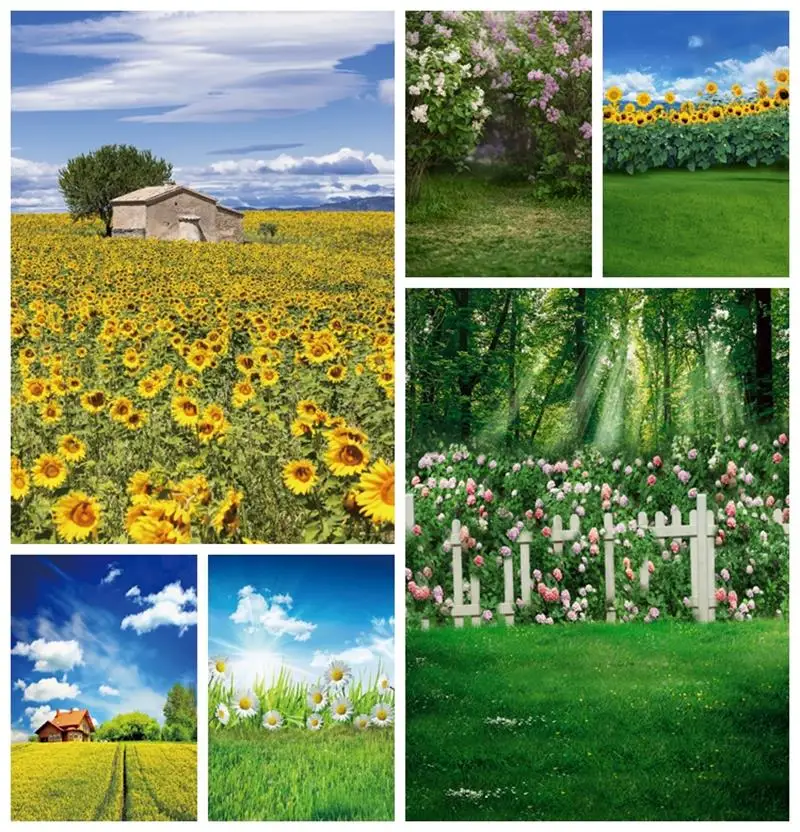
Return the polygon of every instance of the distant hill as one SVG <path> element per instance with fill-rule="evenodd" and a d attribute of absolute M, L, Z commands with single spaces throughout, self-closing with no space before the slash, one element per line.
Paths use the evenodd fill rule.
<path fill-rule="evenodd" d="M 259 208 L 247 206 L 237 206 L 237 210 L 246 211 L 264 210 L 277 211 L 317 211 L 326 212 L 357 211 L 394 211 L 394 198 L 385 196 L 370 197 L 338 200 L 329 202 L 316 206 L 311 206 L 284 208 Z"/>

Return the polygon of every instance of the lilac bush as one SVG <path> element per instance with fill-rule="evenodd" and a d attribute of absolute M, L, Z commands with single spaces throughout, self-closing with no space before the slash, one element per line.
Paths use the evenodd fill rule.
<path fill-rule="evenodd" d="M 657 510 L 667 515 L 676 507 L 686 522 L 700 492 L 706 493 L 717 524 L 715 585 L 718 619 L 747 620 L 753 617 L 783 615 L 788 598 L 788 537 L 772 515 L 778 510 L 781 523 L 789 523 L 789 466 L 788 435 L 781 434 L 765 444 L 745 436 L 704 443 L 678 436 L 666 454 L 632 460 L 587 448 L 561 460 L 491 458 L 459 446 L 422 456 L 408 486 L 414 495 L 415 524 L 407 539 L 407 597 L 410 622 L 422 617 L 446 619 L 453 601 L 449 535 L 453 518 L 460 519 L 465 581 L 471 573 L 481 577 L 481 610 L 493 612 L 503 599 L 503 564 L 506 558 L 514 558 L 515 586 L 519 592 L 519 536 L 524 528 L 532 532 L 531 557 L 533 596 L 529 605 L 516 598 L 517 618 L 545 625 L 605 619 L 603 515 L 611 511 L 615 530 L 617 620 L 650 623 L 663 617 L 691 618 L 689 541 L 683 538 L 660 540 L 638 525 L 637 514 L 644 511 L 651 523 Z M 581 518 L 581 535 L 558 556 L 551 542 L 552 518 L 560 514 L 566 523 L 573 512 Z M 639 570 L 645 568 L 650 576 L 647 592 L 640 589 Z"/>

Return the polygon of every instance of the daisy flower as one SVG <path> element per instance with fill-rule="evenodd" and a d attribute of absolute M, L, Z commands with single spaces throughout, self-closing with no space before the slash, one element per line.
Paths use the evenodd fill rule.
<path fill-rule="evenodd" d="M 233 704 L 234 710 L 237 716 L 241 718 L 251 718 L 256 715 L 258 706 L 258 701 L 254 693 L 250 690 L 246 690 L 237 694 Z"/>
<path fill-rule="evenodd" d="M 227 679 L 228 665 L 228 660 L 224 657 L 213 657 L 208 662 L 208 666 L 210 678 L 212 682 L 223 682 Z"/>
<path fill-rule="evenodd" d="M 344 722 L 348 721 L 353 712 L 353 706 L 347 697 L 342 696 L 334 700 L 331 705 L 331 714 L 334 721 L 340 722 Z"/>
<path fill-rule="evenodd" d="M 320 687 L 315 686 L 307 691 L 307 700 L 308 706 L 316 712 L 320 711 L 327 705 L 327 693 Z"/>
<path fill-rule="evenodd" d="M 360 730 L 365 730 L 369 727 L 370 723 L 370 717 L 365 714 L 361 714 L 356 717 L 355 718 L 353 723 L 356 728 Z"/>
<path fill-rule="evenodd" d="M 333 660 L 330 664 L 326 672 L 326 677 L 330 686 L 338 688 L 346 686 L 352 677 L 352 672 L 350 667 L 345 663 L 338 660 Z"/>
<path fill-rule="evenodd" d="M 388 676 L 382 675 L 378 681 L 377 688 L 380 693 L 387 693 L 391 691 L 392 687 Z"/>
<path fill-rule="evenodd" d="M 271 731 L 279 729 L 283 726 L 283 718 L 279 712 L 275 710 L 269 710 L 264 716 L 262 722 L 263 727 Z"/>
<path fill-rule="evenodd" d="M 393 719 L 393 710 L 391 706 L 385 703 L 378 702 L 373 708 L 371 712 L 371 722 L 381 727 L 384 727 L 392 723 Z"/>
<path fill-rule="evenodd" d="M 308 730 L 317 731 L 321 729 L 323 724 L 322 716 L 317 713 L 314 713 L 307 718 L 306 722 L 306 726 Z"/>
<path fill-rule="evenodd" d="M 230 711 L 228 707 L 223 703 L 219 703 L 215 709 L 215 716 L 219 723 L 224 726 L 228 724 L 230 717 Z"/>

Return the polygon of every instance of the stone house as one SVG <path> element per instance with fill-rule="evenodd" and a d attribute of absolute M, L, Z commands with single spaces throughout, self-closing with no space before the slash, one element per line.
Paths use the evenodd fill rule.
<path fill-rule="evenodd" d="M 91 734 L 95 732 L 94 723 L 87 709 L 74 708 L 66 711 L 58 710 L 52 720 L 45 721 L 35 732 L 41 742 L 90 742 Z"/>
<path fill-rule="evenodd" d="M 243 213 L 218 204 L 215 198 L 175 183 L 166 185 L 146 187 L 112 199 L 112 236 L 125 237 L 217 242 L 222 241 L 243 242 Z"/>

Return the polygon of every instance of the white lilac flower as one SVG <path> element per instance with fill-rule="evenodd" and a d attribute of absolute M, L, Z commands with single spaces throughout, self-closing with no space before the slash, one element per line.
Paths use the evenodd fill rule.
<path fill-rule="evenodd" d="M 283 725 L 283 718 L 279 712 L 275 710 L 269 710 L 264 716 L 262 722 L 263 727 L 271 731 L 280 729 Z"/>
<path fill-rule="evenodd" d="M 353 712 L 353 705 L 347 697 L 342 696 L 334 700 L 331 705 L 331 715 L 334 721 L 341 722 L 345 722 L 349 720 Z"/>
<path fill-rule="evenodd" d="M 321 715 L 316 712 L 308 717 L 306 721 L 306 725 L 307 729 L 313 731 L 317 731 L 321 729 L 323 724 L 323 719 Z"/>
<path fill-rule="evenodd" d="M 239 718 L 251 718 L 256 715 L 258 706 L 258 701 L 254 693 L 250 690 L 246 690 L 236 694 L 233 704 L 234 711 Z"/>
<path fill-rule="evenodd" d="M 352 677 L 352 672 L 350 667 L 344 662 L 337 660 L 333 660 L 330 664 L 326 672 L 326 676 L 329 686 L 337 688 L 341 688 L 347 685 Z"/>
<path fill-rule="evenodd" d="M 321 711 L 327 703 L 327 693 L 320 687 L 315 686 L 307 691 L 307 705 L 316 712 Z"/>
<path fill-rule="evenodd" d="M 219 703 L 215 709 L 215 717 L 220 724 L 224 726 L 228 724 L 230 717 L 230 711 L 228 707 L 223 703 Z"/>
<path fill-rule="evenodd" d="M 393 719 L 393 709 L 389 704 L 378 702 L 373 708 L 371 712 L 371 719 L 372 723 L 380 727 L 384 727 L 392 723 Z"/>

